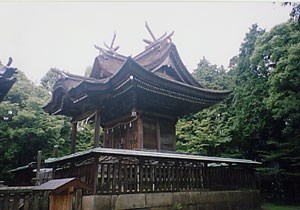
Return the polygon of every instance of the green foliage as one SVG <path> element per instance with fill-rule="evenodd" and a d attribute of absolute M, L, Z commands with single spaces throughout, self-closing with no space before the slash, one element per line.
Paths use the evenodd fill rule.
<path fill-rule="evenodd" d="M 216 66 L 218 65 L 212 65 L 204 56 L 200 61 L 196 70 L 194 70 L 193 75 L 198 81 L 198 82 L 206 88 L 223 90 L 227 88 L 226 80 L 224 79 L 226 76 L 226 72 L 223 66 L 219 67 Z"/>
<path fill-rule="evenodd" d="M 268 89 L 266 81 L 267 79 L 266 75 L 262 76 L 256 70 L 255 66 L 252 65 L 250 59 L 255 49 L 255 45 L 257 38 L 261 36 L 265 31 L 261 29 L 254 23 L 246 35 L 240 49 L 240 53 L 236 61 L 236 67 L 230 70 L 236 74 L 235 82 L 235 86 L 232 101 L 230 105 L 230 109 L 232 113 L 230 121 L 231 121 L 231 130 L 232 140 L 231 145 L 244 156 L 243 157 L 251 159 L 258 159 L 258 150 L 264 143 L 269 121 L 268 115 L 268 111 L 264 105 L 264 100 L 268 93 Z"/>
<path fill-rule="evenodd" d="M 272 119 L 272 129 L 268 137 L 266 149 L 261 156 L 267 167 L 272 167 L 273 164 L 276 163 L 278 170 L 273 173 L 287 183 L 288 180 L 299 186 L 299 183 L 294 180 L 299 179 L 300 171 L 300 129 L 299 125 L 300 117 L 300 66 L 300 26 L 295 22 L 289 22 L 277 26 L 260 38 L 257 43 L 257 47 L 251 61 L 260 69 L 262 65 L 269 76 L 267 83 L 268 87 L 268 96 L 265 101 L 265 106 L 270 112 Z"/>
<path fill-rule="evenodd" d="M 256 24 L 251 27 L 241 46 L 239 55 L 230 59 L 229 71 L 221 71 L 216 65 L 212 65 L 204 57 L 193 74 L 204 87 L 219 89 L 229 89 L 233 90 L 232 94 L 223 102 L 200 112 L 179 120 L 177 126 L 177 150 L 198 154 L 237 157 L 262 161 L 263 166 L 256 170 L 261 177 L 261 192 L 270 198 L 282 200 L 299 196 L 300 178 L 300 105 L 300 26 L 295 20 L 274 27 L 269 33 L 261 29 Z"/>
<path fill-rule="evenodd" d="M 206 155 L 221 155 L 228 156 L 228 154 L 224 154 L 223 146 L 232 140 L 229 134 L 229 124 L 227 123 L 229 115 L 228 112 L 228 101 L 224 102 L 199 112 L 193 115 L 185 117 L 179 120 L 176 127 L 177 140 L 177 151 Z M 231 86 L 231 81 L 223 67 L 217 67 L 216 65 L 212 65 L 206 58 L 202 58 L 197 69 L 193 72 L 193 76 L 198 80 L 200 84 L 207 88 L 224 90 Z"/>
<path fill-rule="evenodd" d="M 42 108 L 50 98 L 48 91 L 41 86 L 37 86 L 30 82 L 21 71 L 18 71 L 17 77 L 17 81 L 12 88 L 4 100 L 0 105 L 0 175 L 3 179 L 7 179 L 10 177 L 7 171 L 16 167 L 27 164 L 30 162 L 34 161 L 38 150 L 42 150 L 45 158 L 51 156 L 54 145 L 61 145 L 61 154 L 65 154 L 69 151 L 68 147 L 69 147 L 70 126 L 69 119 L 62 117 L 50 116 L 43 111 Z"/>
<path fill-rule="evenodd" d="M 223 144 L 231 141 L 231 138 L 228 133 L 229 129 L 227 124 L 225 123 L 228 116 L 226 111 L 224 110 L 226 106 L 225 104 L 221 104 L 217 106 L 207 109 L 206 109 L 191 116 L 188 116 L 179 120 L 176 127 L 177 139 L 177 150 L 181 152 L 186 152 L 194 154 L 211 155 L 211 156 L 223 154 L 222 148 Z"/>
<path fill-rule="evenodd" d="M 59 78 L 58 69 L 54 68 L 51 68 L 41 80 L 41 85 L 46 89 L 49 91 L 52 91 L 53 89 L 53 87 L 55 83 Z"/>
<path fill-rule="evenodd" d="M 82 151 L 87 150 L 92 148 L 94 144 L 94 127 L 92 124 L 85 122 L 87 121 L 83 121 L 79 123 L 78 127 L 77 138 L 76 147 L 76 151 Z M 102 131 L 100 134 L 100 139 L 102 136 Z M 98 142 L 101 144 L 100 142 L 102 141 Z"/>
<path fill-rule="evenodd" d="M 19 166 L 26 165 L 30 162 L 35 161 L 38 150 L 42 150 L 44 159 L 52 156 L 54 144 L 59 146 L 59 157 L 70 153 L 70 148 L 71 124 L 69 118 L 62 116 L 51 116 L 43 111 L 42 107 L 50 100 L 51 96 L 49 92 L 58 78 L 58 75 L 55 69 L 50 69 L 46 75 L 42 78 L 41 82 L 42 86 L 37 86 L 27 79 L 20 69 L 16 75 L 17 81 L 3 101 L 0 105 L 0 174 L 1 180 L 9 181 L 11 177 L 8 171 Z M 78 132 L 76 150 L 80 151 L 88 149 L 93 146 L 93 140 L 94 132 L 93 125 L 83 122 L 79 122 L 78 127 Z"/>

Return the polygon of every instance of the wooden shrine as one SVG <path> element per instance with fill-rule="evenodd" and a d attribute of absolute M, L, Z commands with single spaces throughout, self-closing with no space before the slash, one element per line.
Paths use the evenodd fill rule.
<path fill-rule="evenodd" d="M 143 40 L 148 44 L 143 52 L 133 57 L 126 57 L 116 52 L 119 47 L 113 47 L 115 36 L 114 37 L 111 46 L 106 45 L 107 49 L 95 46 L 99 51 L 99 55 L 95 58 L 90 77 L 84 77 L 62 72 L 58 72 L 61 76 L 54 86 L 52 99 L 43 109 L 50 114 L 72 116 L 73 127 L 72 140 L 72 154 L 75 150 L 77 121 L 93 117 L 95 121 L 95 147 L 99 147 L 99 127 L 103 127 L 104 133 L 103 147 L 126 149 L 143 149 L 175 151 L 175 125 L 178 118 L 187 114 L 194 113 L 221 101 L 228 95 L 230 91 L 220 91 L 203 88 L 191 75 L 182 62 L 175 45 L 171 39 L 173 32 L 157 39 L 151 34 L 153 41 Z M 151 32 L 147 25 L 147 29 Z"/>

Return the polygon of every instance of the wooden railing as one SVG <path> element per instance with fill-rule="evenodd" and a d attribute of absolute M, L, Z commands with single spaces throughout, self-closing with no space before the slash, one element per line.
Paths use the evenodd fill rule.
<path fill-rule="evenodd" d="M 139 165 L 129 164 L 107 163 L 101 163 L 99 169 L 100 169 L 97 193 L 102 194 L 128 193 L 147 192 L 160 192 L 200 190 L 206 189 L 207 190 L 227 190 L 236 189 L 253 188 L 253 176 L 249 171 L 241 169 L 233 169 L 222 167 L 214 167 L 180 166 L 172 166 L 160 164 L 154 165 Z"/>
<path fill-rule="evenodd" d="M 93 185 L 94 178 L 93 169 L 93 164 L 91 163 L 87 163 L 87 164 L 76 166 L 69 166 L 65 168 L 61 169 L 57 169 L 55 170 L 54 179 L 63 178 L 67 178 L 74 177 L 80 180 L 81 181 L 91 185 Z"/>
<path fill-rule="evenodd" d="M 7 187 L 3 188 L 0 188 L 0 210 L 17 210 L 21 209 L 26 210 L 48 210 L 49 206 L 49 196 L 50 192 L 48 191 L 35 191 L 34 192 L 33 187 Z"/>
<path fill-rule="evenodd" d="M 152 192 L 170 192 L 185 191 L 208 190 L 226 190 L 249 189 L 256 189 L 255 182 L 254 172 L 252 168 L 237 165 L 219 164 L 210 165 L 210 164 L 193 161 L 167 160 L 155 159 L 128 158 L 124 159 L 114 157 L 110 159 L 108 158 L 101 158 L 96 168 L 92 163 L 85 165 L 62 168 L 55 172 L 55 178 L 75 177 L 89 184 L 96 184 L 94 193 L 101 194 L 114 194 L 129 193 Z M 98 171 L 97 181 L 94 177 L 94 170 Z"/>
<path fill-rule="evenodd" d="M 53 209 L 54 203 L 57 202 L 53 197 L 53 193 L 49 190 L 35 190 L 36 186 L 32 186 L 28 187 L 0 187 L 0 210 L 49 210 L 49 208 Z M 71 207 L 72 205 L 72 210 L 81 210 L 82 194 L 82 190 L 77 188 L 73 195 L 72 202 Z M 61 202 L 61 205 L 66 206 L 66 203 Z M 62 210 L 60 209 L 54 209 L 57 210 Z M 52 195 L 52 200 L 51 198 Z"/>

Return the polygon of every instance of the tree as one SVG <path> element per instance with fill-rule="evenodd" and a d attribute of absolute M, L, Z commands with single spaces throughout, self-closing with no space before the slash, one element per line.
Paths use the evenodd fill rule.
<path fill-rule="evenodd" d="M 219 155 L 228 156 L 224 152 L 224 145 L 232 140 L 228 132 L 229 128 L 227 123 L 229 115 L 228 114 L 228 102 L 227 100 L 222 103 L 201 111 L 193 115 L 187 116 L 179 120 L 176 127 L 177 140 L 177 151 L 214 156 L 221 156 Z M 194 70 L 193 75 L 200 84 L 207 88 L 224 90 L 231 86 L 224 67 L 217 67 L 217 65 L 212 65 L 204 56 L 200 61 L 196 70 Z"/>
<path fill-rule="evenodd" d="M 50 116 L 43 111 L 42 106 L 51 98 L 47 90 L 41 86 L 36 86 L 26 78 L 22 71 L 19 70 L 17 76 L 17 81 L 12 88 L 0 106 L 0 176 L 7 181 L 11 177 L 8 171 L 19 166 L 28 164 L 30 162 L 34 161 L 38 150 L 42 150 L 45 157 L 51 157 L 54 145 L 61 145 L 61 154 L 66 154 L 69 150 L 70 124 L 68 118 L 54 116 Z"/>
<path fill-rule="evenodd" d="M 290 13 L 290 20 L 298 21 L 299 24 L 300 22 L 300 3 L 290 2 L 283 2 L 283 4 L 282 2 L 283 6 L 292 6 L 292 9 Z"/>
<path fill-rule="evenodd" d="M 272 122 L 272 128 L 269 132 L 269 137 L 266 143 L 266 149 L 262 154 L 262 159 L 265 164 L 264 173 L 272 182 L 277 184 L 280 191 L 276 195 L 283 199 L 289 197 L 296 197 L 300 195 L 299 188 L 300 184 L 299 180 L 300 176 L 300 130 L 299 126 L 300 116 L 300 71 L 300 25 L 293 21 L 279 25 L 274 28 L 263 36 L 258 39 L 254 53 L 251 59 L 252 66 L 256 66 L 258 72 L 263 75 L 268 75 L 268 93 L 264 104 L 271 114 Z"/>
<path fill-rule="evenodd" d="M 216 66 L 218 65 L 212 65 L 204 56 L 200 61 L 197 67 L 198 68 L 193 71 L 193 76 L 195 77 L 198 82 L 206 88 L 223 90 L 226 89 L 226 80 L 224 79 L 226 75 L 226 72 L 223 66 L 219 67 Z"/>
<path fill-rule="evenodd" d="M 240 52 L 236 60 L 236 67 L 230 71 L 234 71 L 236 76 L 232 102 L 230 108 L 232 115 L 230 119 L 232 140 L 231 145 L 237 151 L 244 157 L 250 159 L 258 159 L 258 150 L 263 143 L 267 133 L 266 126 L 269 121 L 268 116 L 269 116 L 268 112 L 263 103 L 266 96 L 268 88 L 266 83 L 267 77 L 261 75 L 257 72 L 255 67 L 251 64 L 250 59 L 254 51 L 257 38 L 261 36 L 265 31 L 261 29 L 254 23 L 246 35 L 244 41 L 241 45 Z"/>
<path fill-rule="evenodd" d="M 46 74 L 46 75 L 43 76 L 41 80 L 41 85 L 49 91 L 52 91 L 53 87 L 55 83 L 60 77 L 60 75 L 58 73 L 59 69 L 55 68 L 51 68 Z"/>

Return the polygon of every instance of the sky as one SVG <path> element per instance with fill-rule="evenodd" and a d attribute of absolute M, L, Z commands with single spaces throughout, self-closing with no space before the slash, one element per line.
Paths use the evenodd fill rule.
<path fill-rule="evenodd" d="M 165 32 L 169 33 L 174 31 L 172 38 L 186 67 L 192 72 L 197 66 L 201 58 L 205 57 L 213 64 L 222 65 L 227 68 L 230 59 L 239 53 L 239 48 L 249 28 L 255 23 L 268 31 L 274 26 L 288 20 L 291 7 L 281 7 L 281 3 L 263 2 L 228 1 L 214 2 L 195 1 L 183 2 L 178 1 L 128 2 L 124 1 L 112 2 L 43 2 L 35 1 L 27 2 L 19 1 L 15 2 L 0 2 L 0 59 L 3 64 L 7 63 L 9 56 L 13 58 L 12 66 L 17 68 L 24 72 L 28 78 L 37 84 L 50 68 L 57 68 L 74 74 L 83 75 L 88 66 L 92 66 L 94 59 L 98 54 L 98 50 L 94 48 L 94 44 L 104 48 L 104 42 L 110 45 L 115 30 L 117 35 L 114 46 L 120 46 L 118 53 L 127 56 L 134 56 L 143 51 L 146 45 L 141 39 L 152 40 L 145 27 L 145 21 L 147 21 L 152 31 L 157 38 Z"/>

